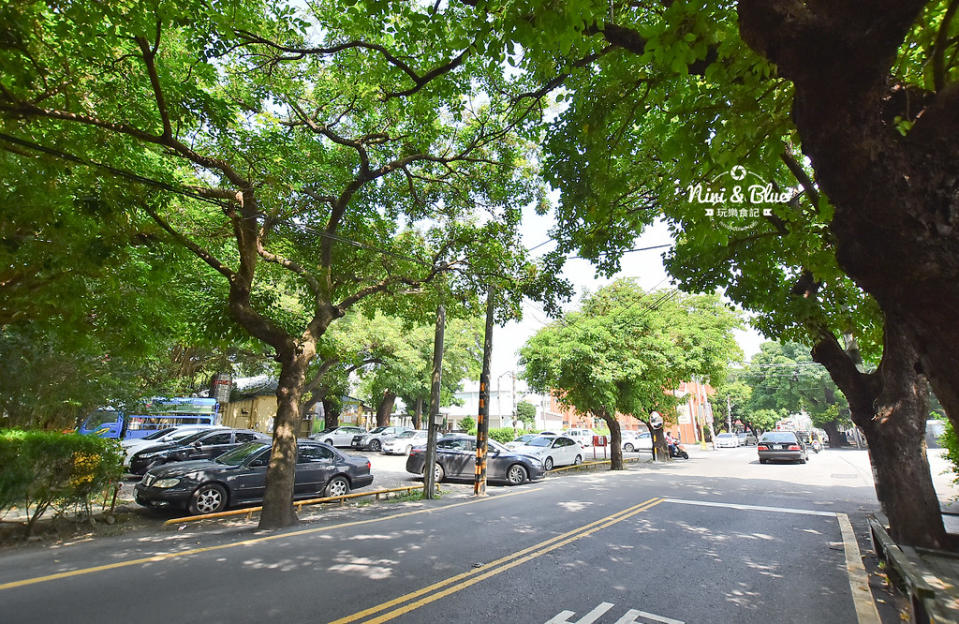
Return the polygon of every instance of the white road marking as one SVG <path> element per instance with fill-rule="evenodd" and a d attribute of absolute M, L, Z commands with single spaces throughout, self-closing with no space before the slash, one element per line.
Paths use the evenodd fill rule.
<path fill-rule="evenodd" d="M 726 508 L 749 511 L 765 511 L 782 513 L 836 517 L 836 512 L 830 512 L 815 510 L 808 510 L 787 508 L 760 506 L 704 501 L 699 501 L 680 499 L 674 499 L 666 498 L 664 502 L 680 504 Z"/>
<path fill-rule="evenodd" d="M 612 603 L 603 602 L 591 611 L 575 622 L 571 622 L 568 618 L 574 616 L 575 612 L 567 610 L 563 611 L 546 622 L 545 624 L 591 624 L 613 607 Z"/>
<path fill-rule="evenodd" d="M 638 617 L 666 624 L 686 624 L 682 621 L 681 621 L 641 611 L 631 609 L 614 624 L 639 624 L 636 619 Z"/>
<path fill-rule="evenodd" d="M 859 624 L 880 624 L 881 620 L 878 614 L 869 585 L 868 576 L 863 565 L 857 539 L 847 515 L 843 513 L 836 514 L 842 534 L 846 561 L 847 574 Z"/>

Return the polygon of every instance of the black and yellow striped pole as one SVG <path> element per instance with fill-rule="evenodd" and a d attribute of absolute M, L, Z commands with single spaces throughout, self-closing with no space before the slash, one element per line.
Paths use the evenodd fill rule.
<path fill-rule="evenodd" d="M 474 495 L 481 496 L 486 494 L 489 417 L 490 382 L 490 371 L 495 303 L 494 290 L 491 286 L 488 296 L 484 343 L 483 362 L 480 379 L 479 402 L 477 425 L 476 464 L 475 468 Z"/>

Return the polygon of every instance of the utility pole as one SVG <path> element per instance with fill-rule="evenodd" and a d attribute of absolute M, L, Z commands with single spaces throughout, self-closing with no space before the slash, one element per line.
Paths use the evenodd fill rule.
<path fill-rule="evenodd" d="M 487 467 L 486 463 L 488 447 L 490 384 L 490 371 L 495 304 L 495 289 L 491 286 L 488 296 L 484 343 L 483 361 L 480 379 L 479 406 L 477 424 L 476 462 L 474 484 L 474 495 L 485 496 L 486 488 Z"/>
<path fill-rule="evenodd" d="M 437 421 L 440 416 L 440 405 L 441 383 L 445 325 L 445 309 L 443 305 L 438 305 L 437 312 L 434 346 L 430 401 L 428 417 L 428 434 L 427 447 L 424 468 L 424 498 L 433 499 L 436 487 L 435 476 Z"/>

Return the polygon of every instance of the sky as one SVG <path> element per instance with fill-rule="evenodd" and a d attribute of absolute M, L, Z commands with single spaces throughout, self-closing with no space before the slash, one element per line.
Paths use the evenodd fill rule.
<path fill-rule="evenodd" d="M 621 272 L 611 278 L 596 277 L 593 266 L 587 261 L 578 259 L 568 260 L 562 274 L 573 283 L 576 294 L 571 302 L 564 306 L 564 310 L 577 309 L 584 292 L 593 291 L 622 277 L 633 277 L 644 290 L 669 287 L 671 282 L 662 262 L 663 253 L 669 249 L 657 249 L 630 253 L 623 256 Z M 523 305 L 523 321 L 509 323 L 504 327 L 498 327 L 494 330 L 491 369 L 491 383 L 495 384 L 498 377 L 512 371 L 517 371 L 518 351 L 526 341 L 540 329 L 551 321 L 540 304 L 526 300 Z M 532 208 L 524 211 L 523 237 L 526 247 L 530 249 L 541 244 L 549 238 L 548 233 L 555 223 L 552 214 L 536 215 Z M 635 248 L 648 247 L 673 243 L 672 238 L 665 223 L 657 222 L 654 226 L 647 228 L 634 244 Z M 759 346 L 766 338 L 750 328 L 736 331 L 736 338 L 744 353 L 746 361 L 759 350 Z M 544 245 L 536 250 L 545 252 L 551 249 L 551 245 Z"/>

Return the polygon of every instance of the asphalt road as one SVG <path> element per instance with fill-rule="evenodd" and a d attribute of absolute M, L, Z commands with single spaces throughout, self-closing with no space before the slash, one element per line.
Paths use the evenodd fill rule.
<path fill-rule="evenodd" d="M 598 624 L 725 622 L 870 622 L 872 603 L 865 581 L 850 580 L 846 556 L 855 563 L 865 529 L 863 515 L 877 508 L 864 451 L 826 451 L 805 465 L 758 465 L 753 448 L 702 452 L 694 448 L 691 460 L 664 465 L 635 464 L 627 472 L 568 474 L 515 488 L 492 487 L 487 498 L 472 499 L 458 485 L 439 501 L 324 510 L 292 530 L 260 534 L 248 525 L 210 529 L 199 527 L 7 554 L 0 562 L 0 595 L 5 621 L 18 622 L 293 622 L 493 622 Z"/>

